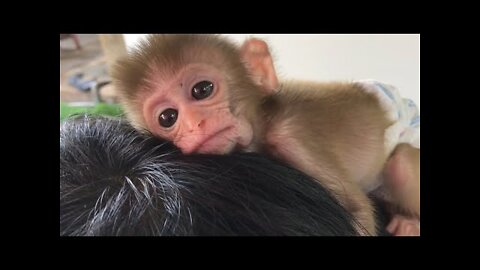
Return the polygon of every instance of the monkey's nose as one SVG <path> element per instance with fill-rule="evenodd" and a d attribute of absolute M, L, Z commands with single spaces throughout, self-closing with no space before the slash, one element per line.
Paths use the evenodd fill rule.
<path fill-rule="evenodd" d="M 191 122 L 188 129 L 189 132 L 193 132 L 204 127 L 205 123 L 205 120 L 203 119 L 197 122 L 195 121 L 196 122 Z"/>

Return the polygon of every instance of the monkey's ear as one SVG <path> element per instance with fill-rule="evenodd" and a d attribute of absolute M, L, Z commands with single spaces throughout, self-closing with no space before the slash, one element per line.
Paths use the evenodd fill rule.
<path fill-rule="evenodd" d="M 275 91 L 278 87 L 278 81 L 273 63 L 273 60 L 269 51 L 267 43 L 265 41 L 258 39 L 252 38 L 245 41 L 241 47 L 241 56 L 243 61 L 246 62 L 248 68 L 250 72 L 254 77 L 254 81 L 265 89 L 268 93 Z"/>

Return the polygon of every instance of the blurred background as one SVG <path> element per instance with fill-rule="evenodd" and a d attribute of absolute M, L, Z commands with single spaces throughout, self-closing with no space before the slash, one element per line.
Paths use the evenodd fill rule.
<path fill-rule="evenodd" d="M 404 97 L 411 98 L 420 109 L 420 34 L 352 34 L 348 35 L 314 34 L 274 34 L 225 34 L 240 45 L 247 37 L 258 37 L 267 41 L 275 60 L 275 65 L 280 78 L 292 78 L 324 81 L 341 80 L 375 79 L 396 86 Z M 109 67 L 118 57 L 129 52 L 146 34 L 61 34 L 60 39 L 60 81 L 61 119 L 70 113 L 88 110 L 113 115 L 121 113 L 115 90 L 110 83 Z"/>

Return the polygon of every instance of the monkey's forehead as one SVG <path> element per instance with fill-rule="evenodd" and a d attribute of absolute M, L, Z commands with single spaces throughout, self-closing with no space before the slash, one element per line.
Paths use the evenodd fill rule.
<path fill-rule="evenodd" d="M 226 68 L 229 63 L 227 56 L 221 52 L 213 50 L 210 48 L 197 48 L 193 47 L 189 49 L 184 51 L 177 55 L 171 54 L 160 55 L 157 57 L 153 57 L 149 63 L 148 67 L 150 71 L 162 72 L 171 76 L 176 74 L 182 72 L 185 67 L 192 64 L 203 64 L 212 66 L 218 68 Z"/>

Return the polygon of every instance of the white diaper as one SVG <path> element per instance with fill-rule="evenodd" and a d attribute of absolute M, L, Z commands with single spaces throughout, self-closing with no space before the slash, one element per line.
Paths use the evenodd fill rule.
<path fill-rule="evenodd" d="M 367 92 L 372 93 L 378 98 L 382 106 L 386 111 L 388 119 L 394 121 L 394 124 L 386 130 L 385 137 L 386 150 L 389 155 L 399 143 L 408 143 L 417 148 L 420 148 L 420 118 L 418 109 L 415 103 L 410 99 L 402 98 L 398 90 L 394 86 L 386 84 L 373 80 L 361 80 L 356 83 L 360 83 Z"/>

